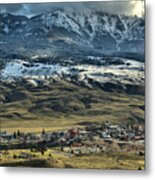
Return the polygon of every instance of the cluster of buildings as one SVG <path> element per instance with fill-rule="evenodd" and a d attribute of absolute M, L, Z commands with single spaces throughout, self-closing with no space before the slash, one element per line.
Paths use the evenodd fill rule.
<path fill-rule="evenodd" d="M 39 148 L 43 149 L 55 147 L 59 147 L 63 151 L 68 151 L 72 153 L 78 149 L 79 153 L 97 152 L 110 151 L 114 150 L 137 151 L 144 151 L 145 137 L 145 130 L 143 126 L 137 124 L 131 125 L 132 124 L 122 125 L 123 124 L 118 125 L 109 123 L 110 122 L 106 122 L 101 125 L 95 124 L 89 125 L 84 128 L 73 128 L 68 130 L 62 131 L 51 132 L 47 132 L 43 129 L 41 133 L 39 134 L 27 133 L 23 133 L 19 131 L 12 134 L 8 134 L 7 132 L 0 132 L 0 138 L 1 146 L 2 150 L 7 147 L 8 149 L 19 148 L 27 148 L 25 149 L 32 148 Z"/>

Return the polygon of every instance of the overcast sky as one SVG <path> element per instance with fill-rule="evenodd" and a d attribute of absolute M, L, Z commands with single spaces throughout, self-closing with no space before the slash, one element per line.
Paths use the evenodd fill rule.
<path fill-rule="evenodd" d="M 77 11 L 80 13 L 88 13 L 92 11 L 102 11 L 111 13 L 116 14 L 135 15 L 142 17 L 144 13 L 144 1 L 142 0 L 128 0 L 120 1 L 114 0 L 112 1 L 107 1 L 103 2 L 99 1 L 93 2 L 60 2 L 46 3 L 40 4 L 42 3 L 28 4 L 2 4 L 0 5 L 1 13 L 7 12 L 17 14 L 31 16 L 45 12 L 50 12 L 57 9 L 63 9 L 73 11 Z"/>

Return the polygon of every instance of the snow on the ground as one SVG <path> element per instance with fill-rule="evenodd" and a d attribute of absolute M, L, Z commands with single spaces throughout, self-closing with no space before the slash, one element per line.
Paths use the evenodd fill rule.
<path fill-rule="evenodd" d="M 96 80 L 94 81 L 103 82 L 109 82 L 114 81 L 126 83 L 142 83 L 144 80 L 144 63 L 139 62 L 137 61 L 129 60 L 125 60 L 125 64 L 119 65 L 98 66 L 96 65 L 81 65 L 63 66 L 59 64 L 53 64 L 33 63 L 34 64 L 21 60 L 15 60 L 15 61 L 7 63 L 5 68 L 2 70 L 1 74 L 3 78 L 7 78 L 7 79 L 15 77 L 28 77 L 33 79 L 34 78 L 38 77 L 38 79 L 41 77 L 61 77 L 67 75 L 67 77 L 69 76 L 73 78 L 74 75 L 78 75 L 79 79 L 79 80 L 84 81 L 89 78 Z"/>

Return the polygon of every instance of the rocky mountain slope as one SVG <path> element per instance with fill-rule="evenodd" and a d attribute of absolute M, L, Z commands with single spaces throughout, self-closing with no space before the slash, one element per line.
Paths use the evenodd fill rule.
<path fill-rule="evenodd" d="M 82 14 L 57 10 L 50 13 L 42 14 L 30 18 L 23 16 L 17 16 L 6 13 L 0 15 L 0 34 L 1 40 L 0 53 L 1 77 L 5 79 L 20 78 L 26 78 L 31 79 L 31 83 L 37 85 L 38 80 L 46 81 L 51 78 L 59 79 L 91 88 L 95 86 L 107 91 L 115 91 L 116 89 L 120 92 L 144 93 L 144 80 L 144 23 L 145 25 L 144 19 L 136 17 L 129 17 L 122 15 L 113 15 L 101 12 L 93 12 L 90 14 Z"/>
<path fill-rule="evenodd" d="M 14 43 L 14 48 L 19 44 L 26 48 L 34 47 L 32 46 L 44 47 L 44 46 L 57 49 L 62 48 L 66 50 L 69 48 L 75 51 L 78 51 L 85 48 L 85 51 L 92 52 L 97 52 L 110 54 L 114 52 L 124 53 L 126 52 L 131 53 L 144 54 L 144 19 L 136 17 L 129 17 L 122 15 L 112 15 L 107 13 L 101 12 L 94 12 L 90 14 L 81 14 L 74 12 L 67 12 L 58 10 L 50 13 L 44 14 L 29 18 L 22 16 L 17 16 L 6 13 L 0 15 L 1 22 L 0 23 L 0 29 L 1 43 L 4 46 L 9 44 L 10 42 Z"/>
<path fill-rule="evenodd" d="M 49 13 L 40 15 L 30 18 L 22 16 L 17 16 L 6 13 L 0 15 L 0 94 L 1 120 L 11 119 L 16 120 L 19 126 L 18 119 L 27 120 L 52 120 L 54 121 L 56 117 L 62 118 L 62 126 L 64 126 L 64 118 L 68 119 L 71 114 L 76 116 L 74 123 L 77 122 L 77 116 L 80 116 L 79 121 L 81 122 L 85 120 L 90 121 L 90 117 L 94 121 L 99 122 L 108 120 L 115 121 L 144 122 L 144 83 L 145 79 L 144 74 L 144 20 L 137 17 L 129 17 L 121 15 L 112 15 L 100 12 L 94 12 L 90 14 L 81 14 L 65 12 L 60 10 Z"/>

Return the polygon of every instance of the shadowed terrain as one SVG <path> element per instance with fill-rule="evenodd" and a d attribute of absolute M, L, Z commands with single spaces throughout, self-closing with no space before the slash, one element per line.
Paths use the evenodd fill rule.
<path fill-rule="evenodd" d="M 1 95 L 0 96 L 1 122 L 1 126 L 2 130 L 7 129 L 11 131 L 22 128 L 27 131 L 32 129 L 38 131 L 37 127 L 38 128 L 46 127 L 50 129 L 55 128 L 62 129 L 68 126 L 80 125 L 80 122 L 92 122 L 101 123 L 105 121 L 120 122 L 124 122 L 137 123 L 144 124 L 144 96 L 140 95 L 131 95 L 126 93 L 110 92 L 106 92 L 97 87 L 92 89 L 63 81 L 51 82 L 51 84 L 47 85 L 40 84 L 40 85 L 36 87 L 31 84 L 19 80 L 11 83 L 5 82 L 1 83 L 0 88 Z"/>

